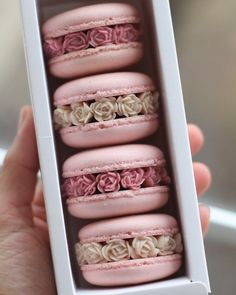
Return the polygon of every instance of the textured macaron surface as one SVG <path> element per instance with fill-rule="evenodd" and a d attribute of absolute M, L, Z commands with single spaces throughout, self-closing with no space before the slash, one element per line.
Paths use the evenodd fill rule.
<path fill-rule="evenodd" d="M 146 215 L 141 215 L 124 217 L 95 222 L 85 226 L 79 231 L 78 235 L 80 243 L 101 242 L 110 240 L 115 239 L 127 239 L 136 237 L 141 236 L 158 235 L 173 234 L 177 234 L 179 230 L 177 223 L 174 217 L 164 214 L 148 214 Z"/>
<path fill-rule="evenodd" d="M 44 38 L 44 48 L 47 55 L 52 58 L 76 51 L 84 50 L 94 48 L 101 46 L 125 44 L 125 43 L 136 42 L 139 40 L 141 32 L 139 26 L 140 18 L 137 11 L 134 7 L 127 4 L 115 3 L 108 4 L 100 4 L 83 7 L 63 13 L 52 18 L 45 23 L 42 30 Z"/>
<path fill-rule="evenodd" d="M 65 35 L 69 33 L 73 33 L 77 31 L 87 30 L 95 27 L 107 25 L 111 25 L 123 23 L 136 23 L 140 22 L 140 17 L 138 11 L 132 6 L 128 4 L 120 3 L 110 3 L 108 4 L 100 4 L 87 6 L 65 12 L 54 17 L 50 19 L 44 24 L 42 29 L 44 38 L 52 38 L 59 37 Z"/>
<path fill-rule="evenodd" d="M 65 178 L 82 175 L 120 170 L 125 169 L 148 167 L 151 167 L 159 165 L 164 165 L 165 161 L 164 156 L 161 150 L 154 146 L 149 145 L 135 144 L 130 145 L 118 146 L 95 149 L 81 152 L 73 156 L 66 160 L 63 166 L 63 177 Z"/>

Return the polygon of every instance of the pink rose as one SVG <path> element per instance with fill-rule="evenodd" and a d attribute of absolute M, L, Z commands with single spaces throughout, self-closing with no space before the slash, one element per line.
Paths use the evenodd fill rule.
<path fill-rule="evenodd" d="M 113 29 L 109 27 L 101 27 L 92 29 L 89 31 L 88 36 L 89 43 L 94 47 L 110 44 L 114 43 L 113 42 Z"/>
<path fill-rule="evenodd" d="M 139 189 L 145 180 L 144 175 L 144 170 L 141 168 L 137 168 L 135 169 L 131 169 L 123 170 L 121 173 L 121 184 L 123 188 L 130 189 Z"/>
<path fill-rule="evenodd" d="M 66 178 L 62 186 L 62 191 L 63 197 L 75 197 L 76 195 L 74 185 L 74 178 Z"/>
<path fill-rule="evenodd" d="M 97 175 L 97 178 L 96 178 L 98 185 L 97 184 L 98 189 L 101 193 L 110 192 L 114 192 L 119 191 L 120 187 L 120 177 L 119 173 L 115 172 L 106 172 L 108 173 L 104 173 Z"/>
<path fill-rule="evenodd" d="M 75 181 L 74 187 L 76 192 L 76 196 L 84 196 L 93 195 L 96 191 L 96 178 L 95 176 L 91 174 L 92 175 L 86 175 L 74 177 Z"/>
<path fill-rule="evenodd" d="M 145 177 L 144 186 L 147 187 L 152 187 L 158 184 L 162 184 L 161 185 L 170 183 L 170 178 L 167 173 L 166 169 L 163 167 L 147 167 L 149 168 L 145 168 L 145 172 L 144 177 Z"/>
<path fill-rule="evenodd" d="M 63 185 L 63 191 L 66 197 L 75 197 L 91 195 L 95 193 L 96 191 L 96 179 L 94 175 L 82 175 L 84 176 L 79 176 L 66 179 Z"/>
<path fill-rule="evenodd" d="M 86 34 L 82 32 L 78 32 L 70 34 L 69 34 L 65 36 L 63 44 L 63 48 L 65 52 L 71 52 L 85 49 L 89 47 L 88 39 Z"/>
<path fill-rule="evenodd" d="M 160 172 L 159 174 L 159 169 L 156 167 L 149 167 L 144 169 L 145 172 L 144 175 L 145 180 L 144 183 L 145 188 L 146 187 L 152 187 L 160 183 L 162 178 Z"/>
<path fill-rule="evenodd" d="M 125 43 L 137 41 L 140 35 L 140 32 L 131 24 L 125 24 L 123 25 L 116 25 L 114 29 L 114 34 L 113 32 L 115 43 L 117 44 L 121 43 Z"/>
<path fill-rule="evenodd" d="M 159 168 L 159 172 L 161 176 L 161 183 L 165 185 L 167 185 L 171 183 L 171 181 L 170 177 L 169 177 L 167 172 L 165 168 L 164 167 L 160 167 L 162 168 Z"/>
<path fill-rule="evenodd" d="M 52 58 L 58 56 L 65 54 L 64 53 L 62 46 L 62 44 L 63 38 L 61 37 L 58 38 L 48 39 L 44 41 L 44 43 L 43 47 L 46 54 L 49 58 Z"/>

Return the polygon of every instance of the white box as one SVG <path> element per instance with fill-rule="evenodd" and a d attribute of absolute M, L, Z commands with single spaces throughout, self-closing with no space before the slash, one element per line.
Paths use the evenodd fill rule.
<path fill-rule="evenodd" d="M 138 0 L 122 1 L 133 3 L 139 7 L 147 24 L 145 31 L 151 34 L 145 38 L 148 52 L 157 57 L 155 63 L 146 53 L 146 59 L 138 70 L 146 70 L 153 75 L 158 74 L 162 97 L 163 118 L 165 123 L 170 161 L 172 168 L 176 195 L 185 248 L 185 267 L 184 274 L 178 278 L 168 279 L 158 282 L 123 288 L 101 288 L 89 287 L 85 284 L 79 287 L 75 279 L 76 275 L 73 271 L 73 259 L 70 259 L 69 245 L 70 235 L 68 235 L 68 217 L 61 200 L 58 163 L 57 154 L 57 146 L 52 125 L 49 87 L 52 92 L 53 78 L 49 80 L 45 68 L 44 59 L 42 50 L 40 28 L 45 19 L 60 12 L 77 6 L 100 2 L 111 2 L 113 1 L 79 0 L 21 0 L 26 56 L 28 67 L 28 74 L 32 101 L 43 182 L 52 253 L 58 294 L 67 295 L 76 294 L 80 295 L 107 294 L 152 295 L 156 294 L 163 295 L 206 295 L 210 290 L 200 223 L 197 199 L 195 187 L 185 114 L 180 80 L 169 4 L 169 0 Z"/>

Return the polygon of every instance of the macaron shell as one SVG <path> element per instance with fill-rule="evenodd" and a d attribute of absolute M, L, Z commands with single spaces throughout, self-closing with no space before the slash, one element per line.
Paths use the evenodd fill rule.
<path fill-rule="evenodd" d="M 87 30 L 92 28 L 101 26 L 118 24 L 123 23 L 135 23 L 139 22 L 140 18 L 138 11 L 136 8 L 128 4 L 122 3 L 109 3 L 105 4 L 101 4 L 86 6 L 71 10 L 60 14 L 50 19 L 43 25 L 42 29 L 44 38 L 53 38 L 57 37 L 82 30 Z"/>
<path fill-rule="evenodd" d="M 125 44 L 111 45 L 103 46 L 92 49 L 77 51 L 57 57 L 56 57 L 49 61 L 49 65 L 50 73 L 54 76 L 67 79 L 72 78 L 81 77 L 98 73 L 117 70 L 123 68 L 127 67 L 136 63 L 142 58 L 143 54 L 143 45 L 139 42 L 131 42 Z"/>
<path fill-rule="evenodd" d="M 149 145 L 137 144 L 131 144 L 129 145 L 122 145 L 110 147 L 100 148 L 84 151 L 77 154 L 67 159 L 63 165 L 63 176 L 64 178 L 82 175 L 111 171 L 126 169 L 146 167 L 156 166 L 165 164 L 164 156 L 161 150 L 154 146 Z"/>
<path fill-rule="evenodd" d="M 78 148 L 95 147 L 113 145 L 127 143 L 150 136 L 158 130 L 159 124 L 159 120 L 157 115 L 144 115 L 140 116 L 120 119 L 116 119 L 111 121 L 107 121 L 87 124 L 88 125 L 81 124 L 80 126 L 76 126 L 65 128 L 63 128 L 60 132 L 62 140 L 65 144 L 71 147 Z"/>
<path fill-rule="evenodd" d="M 148 91 L 153 91 L 155 88 L 154 83 L 150 77 L 142 73 L 132 72 L 120 72 L 116 73 L 110 73 L 90 76 L 74 80 L 75 81 L 68 82 L 57 89 L 54 94 L 54 105 L 57 106 L 68 105 L 72 103 L 85 101 L 89 100 L 93 100 L 105 97 L 110 97 L 123 95 L 140 93 Z"/>
<path fill-rule="evenodd" d="M 176 220 L 172 216 L 164 214 L 147 214 L 145 215 L 129 216 L 100 221 L 89 224 L 84 227 L 79 231 L 78 235 L 80 243 L 102 242 L 113 239 L 127 239 L 138 236 L 157 235 L 171 234 L 175 234 L 179 232 L 178 226 Z"/>
<path fill-rule="evenodd" d="M 173 274 L 178 271 L 181 266 L 181 255 L 173 255 L 153 258 L 141 259 L 125 261 L 109 263 L 94 265 L 88 265 L 82 266 L 82 273 L 86 281 L 94 285 L 103 286 L 118 286 L 131 285 L 148 282 L 155 281 L 165 278 Z"/>
<path fill-rule="evenodd" d="M 138 213 L 142 213 L 154 210 L 159 208 L 163 206 L 167 203 L 169 196 L 169 188 L 164 186 L 156 186 L 158 187 L 145 188 L 137 190 L 120 191 L 120 192 L 81 197 L 77 198 L 68 199 L 67 204 L 69 213 L 75 217 L 88 219 L 86 218 L 103 218 L 134 214 Z"/>

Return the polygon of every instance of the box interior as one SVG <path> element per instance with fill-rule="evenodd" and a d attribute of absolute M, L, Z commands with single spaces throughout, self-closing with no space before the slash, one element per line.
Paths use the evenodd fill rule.
<path fill-rule="evenodd" d="M 163 209 L 156 211 L 159 213 L 164 212 L 172 215 L 176 217 L 181 229 L 181 220 L 179 217 L 178 195 L 176 191 L 175 180 L 175 172 L 173 168 L 173 162 L 171 161 L 170 146 L 168 142 L 168 138 L 165 114 L 165 105 L 162 94 L 162 78 L 156 65 L 159 61 L 158 50 L 153 44 L 156 44 L 155 36 L 153 15 L 151 7 L 152 0 L 129 0 L 117 1 L 95 0 L 82 0 L 78 1 L 58 0 L 39 0 L 37 1 L 40 26 L 49 18 L 59 13 L 78 7 L 101 2 L 121 2 L 130 3 L 138 8 L 142 17 L 143 33 L 143 41 L 145 45 L 145 55 L 142 61 L 137 65 L 128 68 L 122 71 L 134 71 L 143 72 L 151 76 L 156 83 L 157 88 L 160 94 L 160 120 L 161 124 L 158 133 L 138 143 L 144 143 L 156 145 L 163 150 L 167 160 L 167 168 L 172 180 L 171 189 L 171 197 L 167 205 Z M 71 217 L 67 212 L 65 201 L 61 198 L 63 203 L 64 215 L 71 266 L 75 289 L 80 290 L 79 295 L 83 289 L 83 294 L 88 292 L 92 294 L 94 292 L 104 294 L 113 290 L 112 293 L 119 294 L 122 288 L 99 288 L 91 286 L 84 281 L 77 265 L 74 253 L 74 245 L 77 241 L 77 233 L 80 228 L 87 223 L 91 222 L 91 220 L 85 221 Z M 62 164 L 67 158 L 80 151 L 69 148 L 62 144 L 58 135 L 55 131 L 54 136 L 54 140 L 57 152 L 57 161 L 59 169 L 59 176 L 60 178 Z M 47 71 L 47 83 L 51 100 L 51 112 L 53 112 L 53 104 L 52 100 L 53 94 L 57 87 L 63 84 L 67 81 L 57 79 L 53 77 Z M 147 284 L 153 286 L 160 284 L 166 283 L 171 286 L 171 281 L 175 281 L 179 277 L 188 277 L 188 260 L 184 259 L 182 267 L 180 271 L 172 277 L 159 283 Z M 137 287 L 128 287 L 131 291 Z M 47 69 L 46 62 L 45 58 L 45 66 Z M 182 239 L 185 240 L 184 234 Z"/>

